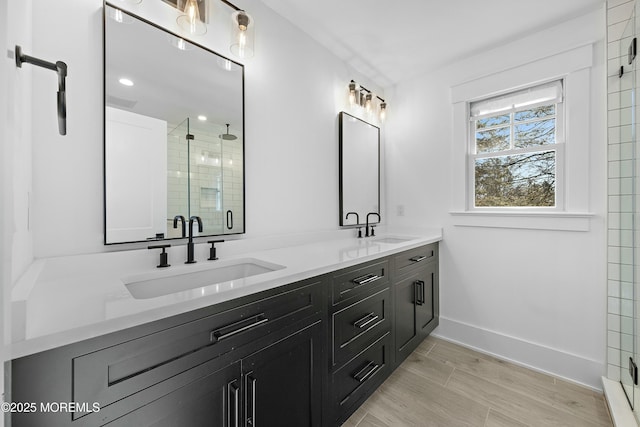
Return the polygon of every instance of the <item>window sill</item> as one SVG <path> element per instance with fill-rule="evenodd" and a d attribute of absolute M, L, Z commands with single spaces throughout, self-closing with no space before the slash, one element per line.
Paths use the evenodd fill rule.
<path fill-rule="evenodd" d="M 453 217 L 453 223 L 455 226 L 478 227 L 523 229 L 567 231 L 580 231 L 585 232 L 590 230 L 590 221 L 596 215 L 592 213 L 562 212 L 498 212 L 476 211 L 451 211 L 450 213 Z"/>

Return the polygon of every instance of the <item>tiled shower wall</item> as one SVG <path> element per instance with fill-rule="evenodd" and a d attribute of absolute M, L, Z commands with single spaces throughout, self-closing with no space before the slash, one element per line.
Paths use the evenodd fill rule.
<path fill-rule="evenodd" d="M 190 144 L 191 183 L 190 187 L 191 205 L 191 213 L 201 216 L 206 234 L 221 234 L 227 232 L 237 232 L 242 229 L 243 209 L 243 146 L 241 134 L 236 140 L 228 141 L 221 140 L 218 135 L 227 132 L 224 126 L 213 126 L 205 131 L 199 123 L 188 132 L 197 136 Z M 189 180 L 187 174 L 187 153 L 184 136 L 187 127 L 179 128 L 168 137 L 168 223 L 167 230 L 169 237 L 179 237 L 172 228 L 171 219 L 176 215 L 188 216 L 188 198 L 187 187 Z M 226 213 L 229 209 L 233 212 L 234 230 L 226 229 Z"/>
<path fill-rule="evenodd" d="M 620 380 L 621 367 L 625 366 L 633 348 L 633 214 L 633 153 L 631 119 L 631 77 L 620 79 L 618 73 L 621 65 L 625 65 L 625 71 L 630 72 L 626 59 L 626 48 L 631 41 L 631 37 L 626 37 L 625 30 L 633 11 L 634 2 L 625 0 L 608 0 L 607 5 L 607 39 L 608 79 L 607 83 L 608 103 L 608 236 L 608 298 L 607 377 L 616 381 Z"/>

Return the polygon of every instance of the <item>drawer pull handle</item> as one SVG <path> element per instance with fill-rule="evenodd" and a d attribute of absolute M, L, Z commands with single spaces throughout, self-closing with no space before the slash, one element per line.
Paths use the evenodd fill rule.
<path fill-rule="evenodd" d="M 221 329 L 214 331 L 210 332 L 210 340 L 212 343 L 216 343 L 230 337 L 253 328 L 269 321 L 269 319 L 264 316 L 264 312 L 251 318 L 235 324 L 221 328 Z M 244 324 L 248 322 L 249 323 L 236 329 L 233 329 L 228 332 L 224 331 L 239 324 Z"/>
<path fill-rule="evenodd" d="M 427 256 L 418 256 L 410 258 L 410 261 L 415 262 L 419 262 L 424 260 L 427 259 Z"/>
<path fill-rule="evenodd" d="M 375 274 L 369 274 L 367 275 L 358 277 L 353 279 L 352 282 L 358 285 L 363 285 L 377 280 L 381 277 Z"/>
<path fill-rule="evenodd" d="M 380 317 L 373 312 L 368 314 L 362 318 L 356 321 L 353 325 L 356 327 L 361 329 L 365 327 L 369 324 L 375 321 Z"/>
<path fill-rule="evenodd" d="M 365 367 L 355 374 L 353 376 L 354 379 L 361 383 L 365 381 L 366 379 L 370 377 L 378 370 L 380 366 L 372 361 L 365 366 Z"/>

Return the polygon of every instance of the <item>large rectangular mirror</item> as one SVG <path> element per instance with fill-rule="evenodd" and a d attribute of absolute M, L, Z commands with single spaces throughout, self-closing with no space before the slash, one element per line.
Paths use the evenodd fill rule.
<path fill-rule="evenodd" d="M 380 214 L 380 128 L 341 111 L 339 118 L 340 186 L 340 226 L 365 224 L 367 214 L 372 212 Z M 372 215 L 371 222 L 378 222 L 379 218 Z M 351 211 L 358 215 L 351 214 L 347 216 Z"/>
<path fill-rule="evenodd" d="M 244 67 L 208 49 L 190 42 L 145 20 L 105 3 L 104 15 L 105 119 L 105 244 L 184 238 L 181 223 L 174 229 L 174 217 L 200 216 L 203 224 L 203 232 L 194 229 L 194 236 L 205 236 L 244 233 Z"/>

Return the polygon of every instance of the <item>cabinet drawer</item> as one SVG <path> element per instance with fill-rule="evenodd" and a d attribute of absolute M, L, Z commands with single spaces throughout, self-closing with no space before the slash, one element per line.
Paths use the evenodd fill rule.
<path fill-rule="evenodd" d="M 245 304 L 219 313 L 77 357 L 72 359 L 73 387 L 73 400 L 79 402 L 97 402 L 103 407 L 232 350 L 255 340 L 292 323 L 321 311 L 323 302 L 321 281 L 317 278 L 300 283 L 298 287 L 279 294 Z M 74 419 L 81 417 L 85 413 L 74 413 Z"/>
<path fill-rule="evenodd" d="M 332 358 L 333 366 L 340 365 L 358 353 L 372 341 L 390 328 L 390 311 L 391 307 L 390 288 L 385 288 L 372 295 L 361 300 L 337 312 L 332 315 Z"/>
<path fill-rule="evenodd" d="M 394 264 L 397 271 L 402 272 L 412 267 L 422 265 L 437 259 L 438 255 L 438 243 L 433 243 L 424 246 L 406 251 L 394 256 Z"/>
<path fill-rule="evenodd" d="M 359 268 L 343 270 L 333 277 L 332 286 L 332 301 L 334 305 L 347 300 L 351 297 L 388 282 L 388 261 L 384 260 L 376 263 L 370 263 Z"/>
<path fill-rule="evenodd" d="M 333 374 L 332 379 L 334 402 L 335 418 L 340 419 L 346 418 L 354 407 L 368 397 L 373 390 L 386 379 L 390 372 L 390 334 L 387 333 L 372 344 L 356 357 Z"/>

